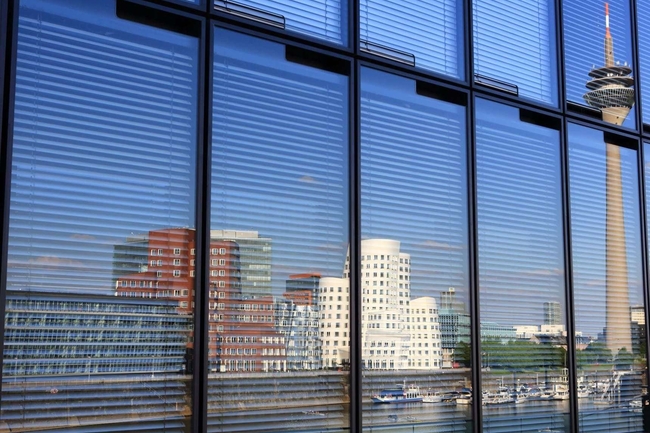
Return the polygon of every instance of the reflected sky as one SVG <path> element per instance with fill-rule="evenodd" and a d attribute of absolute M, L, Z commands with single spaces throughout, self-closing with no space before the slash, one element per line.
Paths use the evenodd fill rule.
<path fill-rule="evenodd" d="M 195 192 L 197 40 L 112 17 L 112 2 L 69 2 L 42 9 L 48 2 L 25 0 L 21 12 L 15 118 L 10 226 L 9 285 L 14 288 L 112 292 L 112 248 L 130 236 L 162 227 L 193 227 Z M 274 294 L 284 291 L 284 281 L 290 273 L 318 272 L 325 276 L 342 276 L 347 247 L 348 189 L 348 77 L 288 62 L 282 45 L 219 29 L 215 42 L 215 114 L 211 228 L 256 231 L 272 240 Z M 409 148 L 419 144 L 398 128 L 368 133 L 372 145 L 362 189 L 375 184 L 389 192 L 389 200 L 363 192 L 363 238 L 397 238 L 413 261 L 413 296 L 422 296 L 455 287 L 467 290 L 467 231 L 465 150 L 457 146 L 464 141 L 464 108 L 416 96 L 413 82 L 364 69 L 363 101 L 372 102 L 375 115 L 362 120 L 379 125 L 399 110 L 410 115 L 405 121 L 426 124 L 440 149 L 425 161 Z M 641 304 L 638 235 L 635 152 L 624 151 L 625 186 L 632 304 Z M 494 257 L 511 264 L 512 285 L 529 284 L 527 279 L 516 280 L 516 272 L 547 272 L 561 279 L 562 250 L 547 251 L 547 260 L 533 269 L 517 261 L 515 244 L 511 250 L 499 250 L 499 237 L 494 235 Z M 558 234 L 558 227 L 528 214 L 537 230 L 529 233 L 495 214 L 486 221 L 505 230 L 529 250 Z M 588 11 L 594 54 L 597 65 L 602 46 L 601 2 L 594 2 Z M 628 58 L 624 32 L 625 11 L 612 4 L 612 25 L 618 58 Z M 589 158 L 572 158 L 572 176 L 589 176 L 590 185 L 604 182 L 604 167 L 595 168 Z M 574 196 L 572 204 L 597 216 L 604 213 L 604 195 L 588 190 Z M 571 129 L 571 148 L 602 144 L 602 135 L 577 126 Z M 572 256 L 580 285 L 580 269 L 601 269 L 604 258 L 583 255 L 579 242 Z M 486 182 L 479 185 L 486 208 L 499 204 L 500 190 Z M 583 87 L 588 74 L 581 56 L 566 65 Z M 504 123 L 506 108 L 482 110 L 479 122 Z M 577 224 L 576 230 L 588 233 L 592 247 L 602 244 L 604 237 L 593 226 Z M 510 324 L 539 324 L 542 318 L 541 304 L 529 317 Z M 513 171 L 511 184 L 514 192 L 528 173 Z M 559 221 L 561 210 L 556 200 L 545 208 Z M 541 169 L 540 161 L 531 151 L 528 164 Z M 584 281 L 587 287 L 599 287 L 597 275 Z M 482 313 L 483 319 L 503 321 L 486 309 Z M 594 291 L 593 304 L 602 305 L 600 291 Z M 560 162 L 556 153 L 549 161 L 555 171 Z M 449 188 L 436 190 L 443 180 L 451 182 Z M 571 50 L 571 31 L 565 36 Z M 284 105 L 276 103 L 284 91 Z M 395 169 L 406 173 L 395 178 Z"/>

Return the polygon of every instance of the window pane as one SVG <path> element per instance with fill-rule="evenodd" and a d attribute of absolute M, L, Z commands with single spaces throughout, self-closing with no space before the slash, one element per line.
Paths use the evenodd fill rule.
<path fill-rule="evenodd" d="M 564 0 L 563 5 L 564 19 L 565 67 L 567 85 L 567 101 L 600 110 L 604 121 L 633 128 L 635 124 L 633 108 L 634 98 L 634 80 L 631 76 L 632 61 L 629 1 L 623 0 L 612 0 L 608 3 L 598 0 Z"/>
<path fill-rule="evenodd" d="M 349 311 L 349 282 L 346 255 L 348 248 L 348 77 L 287 61 L 283 45 L 217 28 L 215 41 L 211 229 L 211 254 L 218 259 L 223 251 L 240 260 L 232 260 L 230 277 L 210 280 L 210 297 L 216 299 L 211 314 L 209 431 L 342 431 L 348 429 Z"/>
<path fill-rule="evenodd" d="M 283 26 L 288 30 L 298 32 L 314 38 L 323 39 L 333 43 L 347 45 L 348 41 L 347 28 L 348 0 L 343 0 L 213 0 L 215 9 L 225 11 L 276 26 Z"/>
<path fill-rule="evenodd" d="M 555 38 L 555 21 L 554 0 L 520 0 L 515 4 L 505 1 L 473 0 L 474 65 L 477 82 L 483 82 L 512 90 L 511 85 L 517 86 L 519 96 L 538 100 L 557 106 L 557 77 Z M 500 80 L 510 85 L 506 86 L 495 83 L 491 79 Z"/>
<path fill-rule="evenodd" d="M 464 67 L 463 38 L 462 34 L 463 6 L 461 0 L 407 0 L 400 2 L 385 0 L 360 0 L 360 29 L 361 49 L 380 55 L 388 56 L 399 61 L 414 64 L 418 67 L 461 79 L 465 78 Z"/>
<path fill-rule="evenodd" d="M 484 432 L 564 431 L 568 428 L 569 396 L 566 357 L 566 319 L 564 313 L 564 269 L 559 131 L 521 121 L 518 109 L 479 99 L 476 104 L 477 116 L 477 158 L 479 262 L 482 369 L 482 395 Z"/>
<path fill-rule="evenodd" d="M 192 241 L 194 221 L 198 41 L 193 38 L 117 19 L 114 1 L 53 1 L 23 0 L 20 7 L 12 172 L 1 422 L 13 431 L 60 429 L 82 431 L 119 431 L 189 432 L 191 335 L 193 279 L 185 256 Z M 178 267 L 172 261 L 181 258 Z"/>
<path fill-rule="evenodd" d="M 650 77 L 650 2 L 642 0 L 636 1 L 637 7 L 637 13 L 638 29 L 637 33 L 639 42 L 639 66 L 641 77 Z M 650 125 L 650 86 L 648 80 L 646 79 L 640 82 L 641 88 L 643 123 Z"/>
<path fill-rule="evenodd" d="M 634 320 L 644 306 L 640 244 L 639 198 L 636 151 L 608 143 L 604 140 L 602 132 L 575 125 L 569 125 L 569 136 L 574 298 L 577 348 L 578 383 L 586 398 L 580 399 L 579 416 L 580 427 L 582 432 L 627 431 L 643 431 L 640 396 L 646 379 L 645 342 L 645 334 L 640 331 L 639 322 Z"/>
<path fill-rule="evenodd" d="M 467 236 L 465 107 L 417 95 L 415 81 L 363 68 L 361 105 L 362 235 L 361 252 L 363 400 L 363 423 L 370 431 L 375 426 L 398 424 L 415 424 L 416 431 L 463 431 L 471 429 L 470 323 L 469 310 Z M 413 404 L 401 404 L 404 392 Z"/>

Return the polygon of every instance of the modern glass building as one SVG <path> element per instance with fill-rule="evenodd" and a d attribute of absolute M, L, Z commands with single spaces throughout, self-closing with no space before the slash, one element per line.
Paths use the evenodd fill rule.
<path fill-rule="evenodd" d="M 650 282 L 646 172 L 650 147 L 650 4 L 647 0 L 173 0 L 0 0 L 0 161 L 1 169 L 0 316 L 0 432 L 174 432 L 435 433 L 650 432 L 648 358 Z"/>

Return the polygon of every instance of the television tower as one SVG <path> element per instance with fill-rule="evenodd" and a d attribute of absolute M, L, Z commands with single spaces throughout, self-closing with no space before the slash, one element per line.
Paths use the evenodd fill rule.
<path fill-rule="evenodd" d="M 628 352 L 632 351 L 628 276 L 623 201 L 621 160 L 619 147 L 606 142 L 606 326 L 605 333 L 607 346 L 615 356 L 621 348 L 626 348 Z M 605 3 L 605 29 L 604 50 L 605 62 L 603 67 L 592 69 L 589 73 L 590 79 L 586 85 L 588 92 L 583 96 L 588 105 L 600 109 L 604 121 L 621 126 L 634 104 L 634 80 L 630 75 L 632 69 L 625 63 L 615 62 L 613 40 L 610 32 L 608 3 Z"/>

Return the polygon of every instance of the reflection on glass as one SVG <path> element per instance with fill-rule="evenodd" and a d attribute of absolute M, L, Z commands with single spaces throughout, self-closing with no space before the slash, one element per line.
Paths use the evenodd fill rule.
<path fill-rule="evenodd" d="M 44 431 L 74 428 L 85 431 L 125 430 L 188 431 L 191 404 L 190 385 L 193 280 L 190 259 L 194 220 L 195 140 L 198 41 L 192 38 L 116 19 L 114 1 L 48 1 L 26 0 L 20 3 L 12 170 L 1 423 L 12 431 Z"/>
<path fill-rule="evenodd" d="M 471 428 L 470 334 L 467 238 L 465 107 L 417 95 L 415 81 L 370 69 L 362 69 L 361 119 L 362 235 L 361 251 L 363 407 L 363 423 L 366 428 L 410 424 L 419 431 L 443 428 L 447 431 L 464 431 Z"/>
<path fill-rule="evenodd" d="M 650 77 L 650 2 L 644 1 L 636 1 L 637 13 L 636 15 L 637 19 L 638 31 L 637 31 L 639 47 L 638 51 L 639 55 L 639 71 L 642 77 Z M 650 125 L 650 88 L 647 80 L 640 80 L 641 92 L 641 100 L 643 119 L 644 124 Z"/>
<path fill-rule="evenodd" d="M 570 125 L 569 130 L 571 219 L 572 227 L 574 295 L 579 390 L 585 398 L 580 398 L 579 417 L 581 432 L 608 431 L 642 431 L 641 406 L 642 386 L 647 383 L 643 325 L 638 320 L 643 315 L 642 272 L 641 268 L 639 203 L 636 151 L 604 141 L 603 133 L 580 126 Z"/>
<path fill-rule="evenodd" d="M 224 11 L 248 18 L 255 21 L 301 33 L 308 36 L 339 44 L 347 44 L 347 12 L 348 5 L 347 0 L 208 0 L 213 2 L 215 10 Z"/>
<path fill-rule="evenodd" d="M 348 77 L 285 60 L 285 46 L 218 28 L 215 36 L 213 146 L 212 165 L 210 316 L 209 431 L 340 431 L 349 429 L 349 285 L 346 254 L 349 242 L 347 225 Z M 233 257 L 231 278 L 217 280 L 221 267 L 217 242 L 228 243 L 227 249 Z"/>
<path fill-rule="evenodd" d="M 565 68 L 567 84 L 567 101 L 589 108 L 607 122 L 634 128 L 635 124 L 634 114 L 628 116 L 634 105 L 634 79 L 631 75 L 632 69 L 632 62 L 629 1 L 615 0 L 608 2 L 600 0 L 567 0 L 563 2 L 564 18 Z"/>
<path fill-rule="evenodd" d="M 463 2 L 458 0 L 406 0 L 399 2 L 388 0 L 360 0 L 360 30 L 361 50 L 453 77 L 461 79 L 465 78 L 463 44 Z"/>
<path fill-rule="evenodd" d="M 483 425 L 486 432 L 541 431 L 566 431 L 568 426 L 569 396 L 566 357 L 566 321 L 564 313 L 564 270 L 559 131 L 521 121 L 518 109 L 479 99 L 476 103 L 477 117 L 476 135 L 477 155 L 479 270 L 481 332 Z"/>
<path fill-rule="evenodd" d="M 521 0 L 514 4 L 507 4 L 486 0 L 473 0 L 474 71 L 476 81 L 494 85 L 509 90 L 513 90 L 510 86 L 514 85 L 520 96 L 552 104 L 557 106 L 557 77 L 555 39 L 555 18 L 554 1 L 546 0 Z M 509 85 L 504 87 L 492 79 L 501 80 Z"/>

